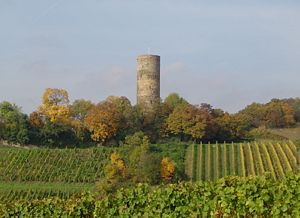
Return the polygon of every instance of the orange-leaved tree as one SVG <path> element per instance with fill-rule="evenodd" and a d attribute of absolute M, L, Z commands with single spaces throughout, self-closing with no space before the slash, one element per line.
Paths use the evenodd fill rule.
<path fill-rule="evenodd" d="M 29 122 L 30 126 L 37 128 L 42 128 L 44 124 L 43 121 L 42 115 L 39 112 L 36 111 L 32 112 L 29 116 Z"/>
<path fill-rule="evenodd" d="M 91 138 L 95 141 L 101 142 L 100 141 L 104 142 L 109 139 L 116 134 L 119 127 L 120 114 L 114 106 L 108 102 L 104 102 L 96 105 L 91 109 L 89 111 L 84 120 L 85 125 L 87 128 L 91 133 Z"/>
<path fill-rule="evenodd" d="M 130 100 L 127 98 L 123 96 L 120 97 L 116 96 L 110 96 L 106 98 L 105 102 L 111 104 L 115 107 L 118 112 L 120 116 L 120 124 L 116 137 L 119 140 L 123 140 L 126 136 L 134 133 L 135 132 L 140 130 L 139 120 L 140 118 L 138 115 L 137 111 L 135 109 L 131 104 Z"/>

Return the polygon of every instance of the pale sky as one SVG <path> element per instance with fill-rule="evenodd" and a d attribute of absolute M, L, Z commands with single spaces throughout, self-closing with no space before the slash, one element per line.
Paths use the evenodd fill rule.
<path fill-rule="evenodd" d="M 165 97 L 172 92 L 176 92 L 193 104 L 207 103 L 230 112 L 236 112 L 254 101 L 264 103 L 273 98 L 300 97 L 300 0 L 278 0 L 234 0 L 219 1 L 213 0 L 206 1 L 192 0 L 187 1 L 177 0 L 66 0 L 0 0 L 0 101 L 8 100 L 22 107 L 24 112 L 29 113 L 36 109 L 41 102 L 41 96 L 46 88 L 65 88 L 69 93 L 71 100 L 82 98 L 98 102 L 110 95 L 127 96 L 135 105 L 136 85 L 136 56 L 148 52 L 161 56 L 161 98 Z"/>

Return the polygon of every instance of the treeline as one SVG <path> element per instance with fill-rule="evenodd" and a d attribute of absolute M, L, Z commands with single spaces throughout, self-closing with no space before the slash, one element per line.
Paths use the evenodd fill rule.
<path fill-rule="evenodd" d="M 183 141 L 234 141 L 250 139 L 257 128 L 275 128 L 294 127 L 300 120 L 300 98 L 293 98 L 280 100 L 276 98 L 265 104 L 254 103 L 235 114 L 230 114 L 220 109 L 216 109 L 208 104 L 193 105 L 175 93 L 170 94 L 151 112 L 144 113 L 138 105 L 132 105 L 126 97 L 119 97 L 111 96 L 96 104 L 88 100 L 80 99 L 70 103 L 67 91 L 62 89 L 46 89 L 43 96 L 41 105 L 29 115 L 22 113 L 21 108 L 14 104 L 7 102 L 0 103 L 0 140 L 6 141 L 10 143 L 28 144 L 52 146 L 71 146 L 100 144 L 105 145 L 114 145 L 122 143 L 126 136 L 142 131 L 149 137 L 151 142 L 155 142 L 177 138 Z"/>

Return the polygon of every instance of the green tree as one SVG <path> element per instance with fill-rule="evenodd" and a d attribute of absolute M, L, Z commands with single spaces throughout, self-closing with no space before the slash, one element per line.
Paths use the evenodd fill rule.
<path fill-rule="evenodd" d="M 153 111 L 143 114 L 142 131 L 146 133 L 150 138 L 150 142 L 155 142 L 166 137 L 167 135 L 166 127 L 167 125 L 166 121 L 168 117 L 170 112 L 168 107 L 163 103 L 158 103 Z"/>
<path fill-rule="evenodd" d="M 213 119 L 208 109 L 204 107 L 195 106 L 191 105 L 180 105 L 174 109 L 174 110 L 170 115 L 167 120 L 167 129 L 171 134 L 178 135 L 183 139 L 187 136 L 193 139 L 198 140 L 204 139 L 205 136 L 210 137 L 211 132 L 207 132 L 210 128 L 212 132 L 211 126 Z"/>
<path fill-rule="evenodd" d="M 70 107 L 70 114 L 72 119 L 77 120 L 81 122 L 83 122 L 86 116 L 93 106 L 94 106 L 92 102 L 88 100 L 80 99 L 77 100 L 76 99 Z"/>
<path fill-rule="evenodd" d="M 237 113 L 246 117 L 247 121 L 251 126 L 252 128 L 256 128 L 263 125 L 266 113 L 266 109 L 263 104 L 253 103 L 249 105 L 244 109 Z"/>
<path fill-rule="evenodd" d="M 149 138 L 142 133 L 139 132 L 134 134 L 131 138 L 127 138 L 127 143 L 130 143 L 130 152 L 128 160 L 129 160 L 129 170 L 131 177 L 131 181 L 134 183 L 141 183 L 158 184 L 160 180 L 160 157 L 154 153 L 152 153 L 150 149 Z M 138 146 L 138 141 L 140 143 Z"/>
<path fill-rule="evenodd" d="M 76 99 L 70 107 L 70 121 L 71 125 L 74 129 L 77 139 L 82 143 L 86 143 L 90 141 L 90 138 L 88 129 L 85 127 L 84 122 L 85 119 L 88 113 L 94 106 L 92 102 L 87 100 L 81 99 L 77 100 Z"/>
<path fill-rule="evenodd" d="M 132 106 L 130 100 L 127 98 L 123 96 L 120 97 L 116 96 L 110 96 L 104 101 L 114 106 L 117 111 L 119 115 L 119 127 L 115 137 L 118 141 L 123 140 L 126 136 L 138 131 L 141 129 L 141 124 L 142 116 L 137 110 L 137 108 Z"/>
<path fill-rule="evenodd" d="M 132 135 L 130 135 L 126 136 L 125 140 L 125 144 L 130 146 L 133 147 L 137 147 L 145 145 L 148 146 L 149 144 L 149 140 L 148 136 L 146 136 L 142 131 L 138 131 L 140 132 L 137 132 Z"/>
<path fill-rule="evenodd" d="M 0 139 L 5 140 L 6 140 L 11 143 L 16 143 L 25 144 L 29 142 L 28 121 L 28 117 L 24 114 L 22 113 L 20 108 L 14 104 L 5 101 L 1 103 L 0 104 Z"/>
<path fill-rule="evenodd" d="M 176 93 L 172 93 L 170 94 L 165 98 L 164 103 L 169 109 L 171 113 L 177 106 L 182 105 L 187 105 L 188 103 L 185 99 L 179 96 L 180 95 Z"/>
<path fill-rule="evenodd" d="M 251 127 L 249 122 L 248 121 L 246 116 L 242 114 L 234 114 L 232 115 L 227 112 L 223 114 L 223 116 L 217 118 L 216 122 L 219 128 L 217 136 L 217 140 L 224 141 L 231 141 L 238 140 L 247 139 L 248 133 L 250 131 Z"/>

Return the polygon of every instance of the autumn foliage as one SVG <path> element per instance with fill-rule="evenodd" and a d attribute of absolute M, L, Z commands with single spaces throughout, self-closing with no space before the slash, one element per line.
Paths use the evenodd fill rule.
<path fill-rule="evenodd" d="M 170 133 L 181 136 L 186 135 L 194 139 L 202 139 L 204 136 L 209 134 L 208 130 L 213 126 L 211 120 L 212 122 L 212 113 L 204 107 L 200 106 L 196 106 L 188 104 L 185 104 L 175 108 L 173 112 L 169 116 L 167 120 L 167 128 Z"/>
<path fill-rule="evenodd" d="M 156 105 L 154 110 L 150 113 L 142 113 L 138 105 L 132 105 L 127 97 L 109 96 L 105 100 L 95 104 L 88 100 L 80 99 L 70 103 L 68 93 L 65 89 L 53 88 L 47 88 L 42 97 L 42 101 L 38 109 L 29 115 L 23 114 L 17 106 L 8 102 L 0 102 L 0 140 L 50 146 L 62 146 L 93 145 L 97 144 L 106 145 L 113 145 L 125 143 L 126 137 L 140 131 L 148 136 L 151 143 L 167 140 L 172 138 L 184 141 L 206 142 L 213 141 L 237 141 L 253 139 L 270 134 L 262 132 L 261 130 L 269 131 L 270 128 L 283 128 L 296 127 L 300 120 L 300 98 L 282 99 L 273 99 L 265 104 L 253 103 L 237 113 L 231 114 L 220 109 L 214 108 L 208 104 L 193 105 L 175 93 L 171 93 L 165 100 Z"/>
<path fill-rule="evenodd" d="M 39 108 L 38 111 L 49 118 L 51 122 L 57 123 L 58 122 L 63 122 L 61 123 L 67 122 L 70 116 L 69 99 L 68 93 L 66 90 L 62 89 L 56 89 L 48 88 L 44 93 L 43 97 L 42 98 L 42 104 Z"/>
<path fill-rule="evenodd" d="M 120 115 L 115 107 L 111 104 L 107 102 L 103 102 L 105 103 L 100 103 L 92 108 L 87 115 L 84 121 L 85 125 L 89 130 L 91 133 L 91 138 L 95 141 L 99 142 L 103 142 L 105 141 L 116 134 L 119 126 Z"/>
<path fill-rule="evenodd" d="M 111 164 L 113 165 L 117 172 L 115 173 L 119 175 L 120 175 L 124 178 L 126 178 L 128 176 L 128 172 L 124 162 L 123 159 L 121 159 L 118 153 L 114 152 L 111 155 L 110 160 L 111 158 Z"/>
<path fill-rule="evenodd" d="M 165 181 L 170 182 L 172 179 L 174 175 L 175 171 L 175 166 L 174 161 L 167 157 L 164 157 L 161 162 L 161 176 Z"/>
<path fill-rule="evenodd" d="M 41 128 L 43 125 L 43 121 L 41 113 L 34 111 L 36 112 L 32 112 L 29 117 L 29 122 L 31 126 L 37 128 Z"/>

